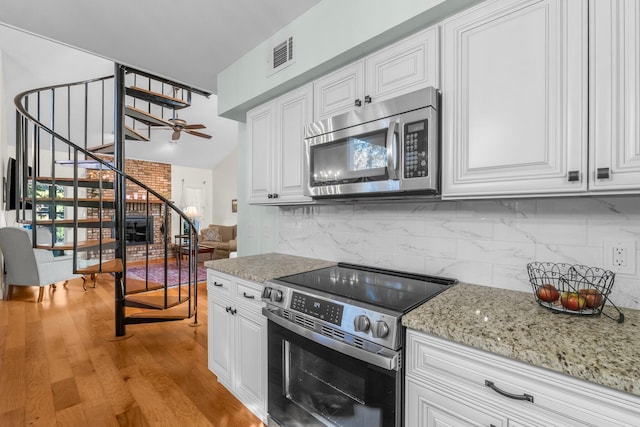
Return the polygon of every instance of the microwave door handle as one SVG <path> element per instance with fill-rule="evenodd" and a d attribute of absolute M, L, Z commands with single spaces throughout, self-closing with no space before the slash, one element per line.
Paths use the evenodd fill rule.
<path fill-rule="evenodd" d="M 387 168 L 390 179 L 398 180 L 398 140 L 397 135 L 399 132 L 399 122 L 393 122 L 392 124 L 391 122 L 387 131 L 386 141 L 387 155 Z"/>

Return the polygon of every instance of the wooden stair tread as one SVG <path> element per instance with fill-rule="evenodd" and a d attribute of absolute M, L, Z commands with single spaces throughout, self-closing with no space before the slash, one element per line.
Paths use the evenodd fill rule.
<path fill-rule="evenodd" d="M 105 154 L 114 154 L 115 150 L 115 144 L 113 143 L 109 143 L 101 145 L 100 145 L 87 148 L 87 151 L 94 153 Z"/>
<path fill-rule="evenodd" d="M 100 222 L 99 218 L 83 218 L 75 220 L 71 219 L 58 219 L 55 221 L 56 225 L 63 226 L 72 226 L 74 223 L 74 221 L 77 221 L 79 225 L 84 225 L 95 224 L 99 226 Z M 36 225 L 53 225 L 53 221 L 49 219 L 47 220 L 36 220 Z M 111 226 L 116 222 L 111 219 L 102 219 L 102 226 Z M 20 223 L 32 223 L 31 220 L 21 220 Z"/>
<path fill-rule="evenodd" d="M 190 106 L 189 103 L 181 99 L 135 86 L 126 87 L 126 94 L 130 96 L 168 108 L 179 109 L 185 108 Z"/>
<path fill-rule="evenodd" d="M 40 249 L 57 250 L 73 250 L 73 243 L 57 243 L 53 246 L 49 245 L 41 244 L 36 245 L 36 248 Z M 93 240 L 77 241 L 77 249 L 83 249 L 92 247 L 96 247 L 100 246 L 100 240 Z M 102 244 L 104 245 L 111 244 L 116 242 L 116 240 L 112 238 L 102 238 Z"/>
<path fill-rule="evenodd" d="M 100 188 L 100 180 L 92 178 L 78 178 L 78 184 L 80 187 L 91 188 Z M 69 186 L 73 185 L 74 180 L 73 178 L 59 177 L 55 178 L 56 185 L 62 185 Z M 39 176 L 35 178 L 37 182 L 45 184 L 53 184 L 53 178 L 49 177 Z M 102 189 L 113 189 L 113 181 L 108 181 L 102 180 Z M 33 178 L 29 177 L 29 181 Z"/>
<path fill-rule="evenodd" d="M 130 127 L 125 125 L 124 127 L 125 131 L 125 138 L 131 140 L 145 141 L 146 142 L 150 141 L 150 139 L 144 135 L 140 133 L 134 129 Z"/>
<path fill-rule="evenodd" d="M 131 106 L 125 106 L 125 115 L 146 124 L 150 126 L 166 126 L 172 128 L 172 124 L 168 121 L 160 117 L 154 115 L 145 111 L 141 110 Z"/>
<path fill-rule="evenodd" d="M 125 297 L 126 301 L 139 304 L 142 304 L 150 308 L 163 309 L 165 304 L 164 289 L 160 289 L 152 291 L 141 293 L 127 294 Z M 181 298 L 176 295 L 167 295 L 167 306 L 170 308 L 189 300 L 185 291 Z"/>
<path fill-rule="evenodd" d="M 76 273 L 81 274 L 108 273 L 116 273 L 123 272 L 123 267 L 122 260 L 119 258 L 116 259 L 108 260 L 102 262 L 102 264 L 97 264 L 77 269 Z"/>

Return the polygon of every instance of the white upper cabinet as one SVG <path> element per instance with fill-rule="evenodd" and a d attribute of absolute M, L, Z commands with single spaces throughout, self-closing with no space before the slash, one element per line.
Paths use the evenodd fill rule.
<path fill-rule="evenodd" d="M 311 203 L 312 199 L 303 195 L 303 164 L 304 132 L 305 125 L 313 121 L 312 104 L 312 85 L 309 84 L 247 112 L 248 170 L 248 202 L 252 204 L 282 204 Z"/>
<path fill-rule="evenodd" d="M 640 189 L 640 17 L 640 3 L 636 0 L 592 0 L 589 5 L 590 11 L 590 166 L 591 171 L 589 188 L 594 191 L 609 190 L 619 190 L 623 191 Z"/>
<path fill-rule="evenodd" d="M 443 197 L 488 197 L 498 195 L 523 195 L 583 192 L 587 190 L 587 85 L 588 20 L 586 0 L 490 0 L 451 18 L 442 23 L 443 53 L 442 89 L 443 100 Z"/>
<path fill-rule="evenodd" d="M 319 79 L 314 82 L 314 120 L 324 119 L 394 97 L 428 86 L 439 87 L 439 40 L 437 27 L 431 27 L 376 52 L 361 60 L 344 67 Z"/>

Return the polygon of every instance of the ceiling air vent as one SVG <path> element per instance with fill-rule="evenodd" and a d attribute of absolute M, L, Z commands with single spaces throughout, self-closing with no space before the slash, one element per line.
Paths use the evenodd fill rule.
<path fill-rule="evenodd" d="M 289 37 L 289 38 L 273 47 L 269 54 L 269 68 L 270 66 L 269 74 L 272 74 L 285 68 L 289 65 L 294 62 L 293 49 L 293 37 Z"/>

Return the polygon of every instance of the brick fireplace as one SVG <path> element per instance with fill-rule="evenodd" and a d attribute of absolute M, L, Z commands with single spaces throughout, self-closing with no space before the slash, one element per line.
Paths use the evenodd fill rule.
<path fill-rule="evenodd" d="M 129 159 L 125 159 L 125 172 L 139 181 L 148 186 L 171 201 L 171 164 Z M 149 223 L 152 227 L 148 234 L 152 239 L 149 245 L 149 259 L 162 258 L 164 254 L 163 230 L 165 213 L 163 203 L 152 195 L 149 199 Z M 128 181 L 126 192 L 126 217 L 130 220 L 134 218 L 138 220 L 137 227 L 138 233 L 142 232 L 140 226 L 146 226 L 147 221 L 141 224 L 141 219 L 147 217 L 147 195 L 146 191 Z M 145 258 L 147 245 L 139 242 L 128 242 L 126 250 L 128 261 L 140 260 Z M 100 170 L 87 170 L 87 178 L 99 178 Z M 91 229 L 87 231 L 88 239 L 97 239 L 99 230 Z M 103 180 L 113 181 L 113 172 L 103 172 Z M 97 217 L 97 210 L 88 208 L 87 217 Z M 171 249 L 171 221 L 169 217 L 168 225 L 169 229 L 167 235 L 169 239 L 169 245 Z M 103 197 L 113 197 L 113 190 L 103 190 Z M 88 197 L 98 197 L 97 190 L 88 190 Z M 110 231 L 103 230 L 103 237 L 112 237 Z M 112 160 L 111 156 L 102 156 L 108 160 Z M 132 223 L 127 230 L 131 231 Z"/>

